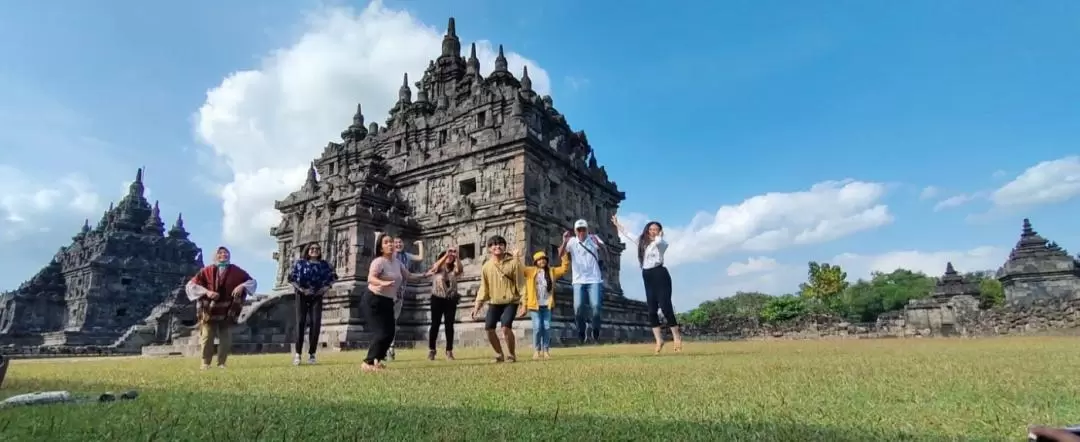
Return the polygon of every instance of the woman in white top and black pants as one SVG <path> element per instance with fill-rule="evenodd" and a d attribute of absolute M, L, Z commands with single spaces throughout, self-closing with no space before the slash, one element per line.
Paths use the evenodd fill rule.
<path fill-rule="evenodd" d="M 664 343 L 658 310 L 663 313 L 665 325 L 672 331 L 675 352 L 681 352 L 682 338 L 680 329 L 675 316 L 672 301 L 672 282 L 670 274 L 663 264 L 664 258 L 668 245 L 663 238 L 663 229 L 661 223 L 654 221 L 650 221 L 636 240 L 629 235 L 618 221 L 616 217 L 612 215 L 612 221 L 620 233 L 636 245 L 638 250 L 638 259 L 642 269 L 649 319 L 656 342 L 655 352 L 660 353 Z"/>

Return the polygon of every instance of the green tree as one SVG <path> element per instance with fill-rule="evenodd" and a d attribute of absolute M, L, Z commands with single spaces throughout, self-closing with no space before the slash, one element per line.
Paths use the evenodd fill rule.
<path fill-rule="evenodd" d="M 808 277 L 807 282 L 799 284 L 800 296 L 814 304 L 830 308 L 834 307 L 839 297 L 848 287 L 847 276 L 840 266 L 826 263 L 819 263 L 811 261 L 808 265 Z"/>
<path fill-rule="evenodd" d="M 1005 298 L 1003 288 L 993 271 L 985 270 L 985 271 L 970 272 L 963 276 L 969 281 L 978 284 L 980 289 L 980 307 L 985 308 L 989 308 L 1004 305 Z"/>
<path fill-rule="evenodd" d="M 724 299 L 729 301 L 732 306 L 733 315 L 741 317 L 756 318 L 760 317 L 761 312 L 765 305 L 775 297 L 759 292 L 741 292 L 741 291 L 730 297 Z"/>
<path fill-rule="evenodd" d="M 764 305 L 760 315 L 762 321 L 770 323 L 774 323 L 788 320 L 800 317 L 804 315 L 809 311 L 804 298 L 789 294 L 771 299 Z"/>
<path fill-rule="evenodd" d="M 850 321 L 869 322 L 876 320 L 877 316 L 885 312 L 901 309 L 912 299 L 924 298 L 930 294 L 936 282 L 935 279 L 920 272 L 915 272 L 904 269 L 898 269 L 889 273 L 873 272 L 869 281 L 861 279 L 846 289 L 836 304 L 836 311 Z"/>

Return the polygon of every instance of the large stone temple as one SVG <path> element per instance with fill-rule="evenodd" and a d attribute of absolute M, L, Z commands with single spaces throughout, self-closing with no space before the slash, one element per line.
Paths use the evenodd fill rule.
<path fill-rule="evenodd" d="M 125 197 L 114 206 L 110 206 L 94 228 L 87 220 L 68 246 L 62 247 L 36 275 L 13 291 L 0 294 L 0 346 L 26 347 L 37 346 L 60 347 L 106 346 L 114 344 L 129 328 L 141 321 L 177 287 L 202 266 L 200 249 L 190 240 L 179 215 L 172 227 L 166 232 L 157 201 L 151 206 L 144 196 L 143 176 L 140 168 Z"/>
<path fill-rule="evenodd" d="M 377 232 L 391 232 L 405 237 L 416 254 L 415 241 L 423 243 L 424 261 L 411 270 L 420 273 L 433 264 L 438 253 L 455 246 L 465 265 L 457 330 L 457 345 L 483 344 L 482 324 L 468 319 L 488 236 L 503 235 L 513 247 L 531 253 L 542 249 L 554 255 L 563 234 L 579 217 L 587 220 L 612 251 L 606 259 L 603 339 L 629 341 L 649 336 L 644 303 L 621 296 L 619 258 L 624 247 L 609 220 L 625 197 L 600 164 L 583 131 L 574 131 L 549 97 L 536 94 L 526 68 L 518 76 L 510 72 L 501 47 L 492 72 L 484 76 L 473 44 L 465 57 L 451 17 L 439 57 L 431 61 L 420 80 L 410 84 L 406 74 L 385 124 L 367 123 L 360 104 L 338 142 L 330 142 L 310 166 L 305 185 L 275 204 L 283 219 L 271 232 L 278 242 L 275 293 L 246 312 L 233 340 L 237 351 L 289 351 L 293 332 L 291 293 L 284 278 L 305 244 L 320 243 L 341 278 L 324 303 L 321 345 L 340 350 L 368 345 L 359 300 L 367 290 L 365 280 Z M 418 282 L 410 286 L 399 325 L 398 346 L 427 340 L 429 284 Z M 564 278 L 555 312 L 553 340 L 573 335 L 572 298 Z M 192 353 L 195 340 L 191 338 L 146 351 L 151 354 Z M 528 321 L 519 321 L 518 330 L 528 330 Z"/>
<path fill-rule="evenodd" d="M 1080 258 L 1072 258 L 1065 249 L 1041 236 L 1034 230 L 1028 218 L 1024 218 L 1021 235 L 1007 260 L 997 273 L 997 278 L 1001 281 L 1005 294 L 1006 302 L 1013 304 L 1025 304 L 1040 300 L 1053 299 L 1063 299 L 1080 296 Z"/>

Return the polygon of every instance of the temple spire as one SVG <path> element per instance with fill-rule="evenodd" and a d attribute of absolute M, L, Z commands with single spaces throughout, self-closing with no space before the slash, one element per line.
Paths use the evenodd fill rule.
<path fill-rule="evenodd" d="M 129 186 L 129 196 L 143 196 L 145 190 L 143 182 L 143 168 L 138 168 L 135 179 Z"/>
<path fill-rule="evenodd" d="M 454 17 L 450 17 L 449 20 L 447 30 L 442 43 L 442 53 L 440 58 L 444 57 L 455 58 L 460 58 L 460 50 L 461 52 L 460 41 L 456 33 L 456 26 Z"/>
<path fill-rule="evenodd" d="M 314 190 L 318 187 L 317 172 L 314 161 L 313 163 L 312 161 L 307 172 L 307 177 L 304 185 L 304 189 L 310 190 Z"/>
<path fill-rule="evenodd" d="M 160 215 L 159 201 L 155 201 L 151 211 L 151 215 L 147 219 L 145 226 L 143 228 L 143 233 L 148 235 L 163 236 L 165 232 L 164 225 Z"/>
<path fill-rule="evenodd" d="M 341 137 L 345 142 L 363 140 L 369 132 L 367 128 L 364 127 L 365 119 L 362 110 L 362 106 L 358 102 L 356 109 L 351 125 L 346 130 L 341 133 Z"/>
<path fill-rule="evenodd" d="M 173 226 L 169 229 L 168 234 L 168 238 L 179 239 L 186 239 L 189 237 L 189 233 L 185 230 L 182 215 L 180 212 Z"/>
<path fill-rule="evenodd" d="M 466 68 L 466 74 L 470 76 L 480 77 L 480 64 L 476 54 L 476 45 L 473 41 L 470 48 L 470 54 L 467 61 Z"/>
<path fill-rule="evenodd" d="M 523 66 L 523 72 L 521 80 L 522 90 L 526 92 L 532 92 L 532 82 L 530 76 L 529 78 L 528 70 L 527 66 Z"/>
<path fill-rule="evenodd" d="M 407 104 L 411 103 L 412 92 L 409 86 L 408 81 L 408 75 L 406 71 L 403 76 L 403 83 L 399 91 L 399 102 Z"/>
<path fill-rule="evenodd" d="M 508 65 L 507 60 L 504 54 L 503 44 L 500 44 L 498 48 L 498 54 L 495 61 L 495 72 L 508 72 Z"/>

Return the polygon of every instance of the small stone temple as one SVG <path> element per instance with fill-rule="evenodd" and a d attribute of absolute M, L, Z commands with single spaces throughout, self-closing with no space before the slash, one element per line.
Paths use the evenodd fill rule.
<path fill-rule="evenodd" d="M 926 298 L 910 300 L 904 311 L 905 326 L 918 331 L 924 336 L 952 336 L 962 334 L 964 325 L 978 314 L 980 302 L 980 288 L 978 284 L 967 280 L 953 268 L 953 264 L 948 262 L 943 276 L 939 278 L 930 296 Z"/>
<path fill-rule="evenodd" d="M 1004 264 L 997 272 L 997 278 L 1001 281 L 1007 304 L 1023 304 L 1042 299 L 1066 299 L 1080 295 L 1080 262 L 1072 257 L 1063 248 L 1039 235 L 1033 228 L 1029 220 L 1024 218 L 1021 236 Z"/>
<path fill-rule="evenodd" d="M 87 220 L 68 246 L 62 247 L 36 275 L 13 291 L 0 294 L 0 346 L 21 347 L 41 346 L 58 347 L 109 346 L 119 339 L 126 330 L 141 321 L 177 287 L 202 266 L 200 249 L 189 239 L 180 214 L 169 231 L 165 230 L 158 203 L 150 204 L 144 196 L 143 173 L 139 169 L 125 196 L 115 206 L 111 205 L 94 228 Z"/>
<path fill-rule="evenodd" d="M 564 233 L 579 217 L 587 220 L 612 251 L 605 259 L 604 340 L 635 340 L 649 337 L 645 304 L 622 297 L 619 255 L 625 248 L 609 220 L 625 197 L 601 165 L 584 131 L 572 129 L 551 98 L 534 92 L 527 68 L 517 74 L 510 72 L 501 45 L 493 69 L 485 77 L 473 43 L 465 57 L 451 17 L 437 59 L 431 60 L 419 81 L 411 83 L 406 73 L 384 125 L 367 121 L 360 104 L 338 142 L 329 142 L 311 165 L 304 186 L 274 204 L 281 213 L 281 223 L 270 232 L 278 241 L 275 294 L 249 307 L 233 339 L 237 351 L 289 351 L 293 333 L 292 294 L 284 277 L 305 244 L 319 243 L 341 277 L 324 304 L 321 344 L 332 349 L 366 347 L 368 339 L 359 301 L 366 291 L 366 273 L 374 254 L 376 233 L 387 232 L 403 236 L 414 254 L 421 252 L 414 242 L 423 244 L 423 261 L 411 269 L 419 273 L 432 266 L 438 253 L 455 246 L 465 266 L 456 332 L 458 345 L 486 344 L 481 323 L 468 319 L 489 237 L 499 235 L 528 255 L 540 249 L 554 255 Z M 398 347 L 427 341 L 429 284 L 417 282 L 409 287 L 399 324 Z M 566 277 L 558 288 L 553 341 L 573 335 L 572 299 Z M 178 337 L 168 346 L 146 349 L 147 354 L 190 353 L 195 340 Z M 529 321 L 518 322 L 518 338 L 528 339 Z"/>

